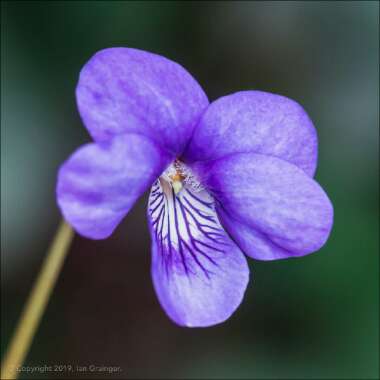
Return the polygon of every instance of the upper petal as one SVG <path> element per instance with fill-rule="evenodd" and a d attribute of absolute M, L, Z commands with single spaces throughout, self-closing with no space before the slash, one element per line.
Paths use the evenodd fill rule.
<path fill-rule="evenodd" d="M 269 259 L 302 255 L 316 251 L 326 242 L 332 226 L 333 212 L 332 206 L 327 196 L 319 185 L 296 166 L 277 158 L 250 153 L 241 153 L 232 155 L 209 163 L 199 164 L 198 170 L 205 184 L 218 201 L 216 210 L 224 210 L 219 215 L 224 226 L 241 248 L 248 254 L 257 258 Z M 264 239 L 268 244 L 264 247 L 258 247 Z M 243 229 L 239 229 L 239 223 L 243 225 Z M 251 237 L 248 231 L 252 231 Z"/>
<path fill-rule="evenodd" d="M 180 154 L 185 146 L 201 114 L 208 105 L 208 99 L 195 79 L 182 67 L 178 64 L 161 56 L 140 50 L 128 48 L 109 48 L 98 52 L 86 63 L 81 72 L 76 92 L 78 106 L 83 122 L 94 139 L 98 141 L 107 139 L 111 136 L 127 132 L 140 133 L 156 141 L 174 155 Z"/>
<path fill-rule="evenodd" d="M 170 318 L 180 325 L 191 327 L 203 327 L 221 323 L 231 316 L 241 302 L 248 282 L 249 270 L 244 255 L 222 228 L 215 212 L 213 198 L 204 190 L 195 192 L 185 186 L 177 196 L 173 190 L 164 189 L 158 181 L 153 187 L 149 201 L 148 216 L 152 239 L 152 275 L 155 289 L 161 304 Z"/>
<path fill-rule="evenodd" d="M 307 114 L 299 104 L 283 96 L 257 91 L 244 91 L 223 97 L 213 102 L 204 114 L 195 130 L 191 141 L 183 156 L 187 163 L 221 158 L 229 154 L 249 152 L 263 154 L 277 157 L 292 163 L 305 171 L 308 175 L 313 176 L 316 168 L 317 160 L 317 137 L 315 129 Z"/>
<path fill-rule="evenodd" d="M 61 167 L 58 174 L 57 193 L 58 204 L 65 218 L 74 228 L 77 232 L 84 236 L 95 239 L 101 239 L 109 236 L 137 199 L 154 181 L 170 161 L 170 157 L 156 145 L 143 136 L 134 134 L 127 134 L 118 136 L 109 141 L 102 143 L 92 143 L 79 148 Z"/>

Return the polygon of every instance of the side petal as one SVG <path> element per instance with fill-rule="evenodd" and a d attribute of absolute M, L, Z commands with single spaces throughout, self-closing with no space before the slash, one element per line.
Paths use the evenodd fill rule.
<path fill-rule="evenodd" d="M 152 276 L 155 289 L 162 306 L 170 318 L 179 325 L 190 327 L 204 327 L 221 323 L 231 316 L 241 302 L 249 279 L 249 270 L 244 255 L 236 245 L 232 242 L 219 223 L 213 204 L 213 200 L 205 190 L 194 192 L 186 188 L 176 195 L 173 190 L 168 190 L 158 181 L 153 187 L 150 197 L 148 209 L 148 218 L 152 239 Z"/>
<path fill-rule="evenodd" d="M 287 250 L 276 244 L 266 235 L 257 229 L 250 227 L 246 224 L 239 222 L 229 214 L 221 207 L 217 207 L 217 212 L 220 221 L 224 228 L 228 232 L 235 242 L 245 254 L 255 259 L 266 261 L 283 259 L 301 256 L 304 254 L 301 254 Z"/>
<path fill-rule="evenodd" d="M 217 210 L 223 224 L 232 237 L 248 255 L 265 260 L 303 255 L 314 252 L 324 245 L 329 235 L 332 226 L 333 216 L 333 208 L 327 196 L 320 186 L 300 169 L 295 166 L 277 158 L 273 157 L 249 153 L 236 154 L 205 164 L 199 164 L 197 169 L 203 179 L 204 184 L 217 200 Z M 239 223 L 244 226 L 240 231 Z"/>
<path fill-rule="evenodd" d="M 309 117 L 300 105 L 294 101 L 283 96 L 259 91 L 244 91 L 223 97 L 213 102 L 202 117 L 194 133 L 191 141 L 183 156 L 185 161 L 189 163 L 217 159 L 233 153 L 244 153 L 249 152 L 268 155 L 283 159 L 301 168 L 310 176 L 314 175 L 317 163 L 317 138 L 316 131 Z"/>
<path fill-rule="evenodd" d="M 95 239 L 103 239 L 110 235 L 138 198 L 154 181 L 165 168 L 169 161 L 168 155 L 143 136 L 132 134 L 119 136 L 105 143 L 91 143 L 80 148 L 60 167 L 56 191 L 58 204 L 67 222 L 81 235 Z"/>
<path fill-rule="evenodd" d="M 127 132 L 139 133 L 157 142 L 174 155 L 181 153 L 189 139 L 201 114 L 208 105 L 208 100 L 202 89 L 193 77 L 180 65 L 161 56 L 140 50 L 128 48 L 109 48 L 98 52 L 86 63 L 81 72 L 76 92 L 78 108 L 84 123 L 93 138 L 97 141 L 107 140 L 111 136 Z"/>

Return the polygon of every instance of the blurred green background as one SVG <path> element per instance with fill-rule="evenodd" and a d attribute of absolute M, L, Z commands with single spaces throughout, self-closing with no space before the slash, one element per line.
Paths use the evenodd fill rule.
<path fill-rule="evenodd" d="M 13 2 L 1 1 L 1 213 L 2 284 L 1 341 L 3 354 L 49 243 L 61 218 L 55 202 L 55 183 L 57 168 L 75 148 L 90 139 L 81 122 L 75 105 L 74 90 L 81 66 L 98 50 L 113 46 L 135 47 L 161 54 L 182 64 L 199 80 L 211 100 L 242 89 L 256 89 L 282 94 L 298 101 L 306 108 L 317 128 L 320 142 L 317 178 L 331 198 L 335 208 L 335 223 L 329 242 L 317 253 L 303 258 L 274 262 L 249 261 L 252 273 L 245 300 L 232 318 L 222 325 L 206 329 L 183 329 L 170 322 L 159 305 L 150 279 L 150 241 L 145 218 L 146 196 L 141 199 L 112 237 L 105 241 L 92 241 L 76 236 L 55 290 L 25 364 L 30 366 L 60 364 L 122 366 L 123 372 L 111 375 L 54 373 L 29 375 L 23 374 L 21 378 L 250 378 L 377 378 L 379 367 L 379 209 L 378 205 L 379 99 L 379 2 L 129 2 L 115 1 Z"/>

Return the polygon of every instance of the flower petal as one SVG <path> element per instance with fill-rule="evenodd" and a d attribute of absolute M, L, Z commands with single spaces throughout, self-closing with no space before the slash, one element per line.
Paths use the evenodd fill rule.
<path fill-rule="evenodd" d="M 217 200 L 216 207 L 223 225 L 244 252 L 253 257 L 265 260 L 303 255 L 316 251 L 324 245 L 329 235 L 332 226 L 333 212 L 332 206 L 328 198 L 320 186 L 300 169 L 293 165 L 278 158 L 250 153 L 240 153 L 207 163 L 198 165 L 197 169 L 205 185 Z M 238 227 L 243 224 L 242 230 Z"/>
<path fill-rule="evenodd" d="M 249 270 L 244 256 L 238 247 L 233 243 L 220 225 L 214 209 L 213 200 L 205 190 L 194 192 L 186 187 L 177 196 L 172 189 L 168 192 L 158 181 L 153 187 L 150 197 L 148 209 L 148 217 L 152 239 L 152 275 L 155 289 L 161 304 L 170 318 L 180 325 L 191 327 L 203 327 L 218 324 L 229 318 L 241 302 L 249 279 Z"/>
<path fill-rule="evenodd" d="M 88 144 L 77 150 L 61 167 L 58 174 L 57 193 L 58 203 L 65 218 L 74 228 L 77 232 L 84 236 L 95 239 L 105 238 L 110 235 L 138 198 L 154 181 L 165 168 L 170 161 L 168 155 L 146 138 L 140 135 L 132 134 L 125 134 L 104 143 L 94 143 Z"/>
<path fill-rule="evenodd" d="M 127 132 L 139 133 L 152 139 L 161 145 L 175 156 L 182 152 L 201 114 L 208 105 L 208 99 L 199 85 L 191 75 L 180 65 L 161 56 L 136 49 L 126 48 L 109 48 L 98 52 L 88 61 L 81 71 L 76 93 L 78 106 L 83 121 L 93 138 L 97 141 L 105 140 L 114 135 Z"/>
<path fill-rule="evenodd" d="M 202 117 L 195 131 L 190 143 L 182 158 L 188 163 L 221 158 L 229 154 L 250 152 L 278 157 L 295 165 L 304 170 L 308 175 L 313 176 L 316 168 L 317 160 L 317 137 L 315 129 L 311 121 L 301 106 L 294 101 L 282 96 L 258 91 L 245 91 L 222 97 L 212 103 Z"/>
<path fill-rule="evenodd" d="M 230 235 L 243 252 L 254 259 L 267 261 L 271 260 L 286 259 L 286 258 L 302 256 L 301 254 L 287 250 L 276 244 L 268 238 L 269 237 L 257 229 L 250 227 L 246 224 L 239 222 L 229 214 L 221 207 L 217 207 L 217 212 L 219 219 L 225 230 L 229 232 Z"/>

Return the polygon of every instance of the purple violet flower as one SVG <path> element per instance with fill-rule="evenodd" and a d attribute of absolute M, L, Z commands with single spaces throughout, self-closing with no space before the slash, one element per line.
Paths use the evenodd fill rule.
<path fill-rule="evenodd" d="M 241 302 L 249 279 L 249 271 L 244 254 L 259 260 L 272 260 L 301 256 L 314 252 L 325 244 L 332 226 L 333 208 L 324 191 L 313 179 L 317 163 L 317 136 L 313 124 L 301 106 L 286 97 L 258 91 L 244 91 L 223 97 L 210 104 L 203 90 L 190 74 L 178 64 L 158 55 L 130 48 L 109 48 L 96 53 L 81 71 L 76 93 L 80 115 L 94 141 L 78 149 L 60 168 L 57 187 L 58 203 L 65 218 L 79 234 L 92 239 L 104 239 L 110 235 L 142 194 L 151 187 L 147 214 L 152 240 L 152 277 L 159 300 L 169 317 L 179 325 L 191 327 L 202 327 L 221 323 L 231 316 Z"/>

